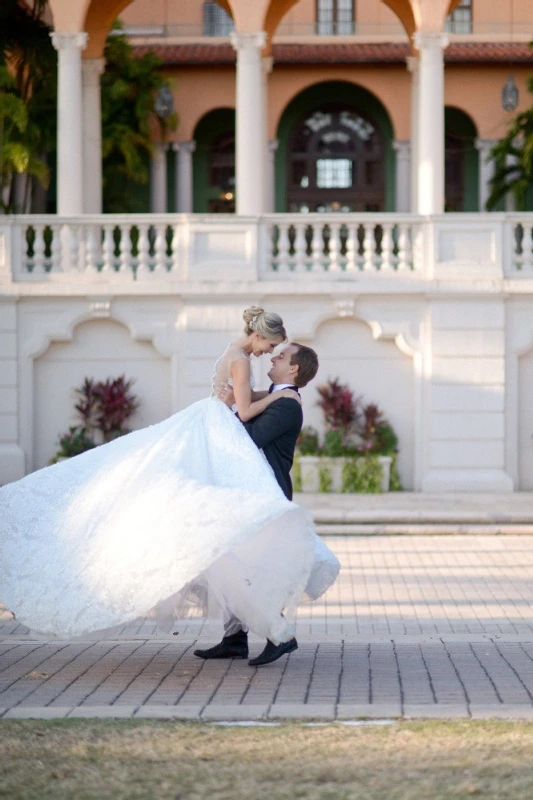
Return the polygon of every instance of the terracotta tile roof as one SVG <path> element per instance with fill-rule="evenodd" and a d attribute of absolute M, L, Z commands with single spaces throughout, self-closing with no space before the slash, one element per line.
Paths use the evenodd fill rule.
<path fill-rule="evenodd" d="M 274 61 L 279 64 L 354 63 L 403 63 L 410 51 L 407 44 L 397 43 L 371 43 L 309 44 L 274 44 L 273 51 Z M 445 62 L 450 63 L 482 63 L 515 62 L 533 63 L 533 49 L 526 43 L 462 42 L 453 42 L 445 51 Z M 154 52 L 169 65 L 234 64 L 235 52 L 230 44 L 215 44 L 203 44 L 135 45 L 135 51 L 139 56 L 149 51 Z"/>

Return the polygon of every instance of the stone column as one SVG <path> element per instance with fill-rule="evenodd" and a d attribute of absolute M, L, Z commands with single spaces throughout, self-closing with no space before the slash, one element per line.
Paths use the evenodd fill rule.
<path fill-rule="evenodd" d="M 57 211 L 59 215 L 77 215 L 83 213 L 83 134 L 81 53 L 87 42 L 87 32 L 71 33 L 53 32 L 51 36 L 54 47 L 58 50 L 58 105 L 57 162 Z"/>
<path fill-rule="evenodd" d="M 267 195 L 267 201 L 265 209 L 266 213 L 274 213 L 276 209 L 276 175 L 275 162 L 276 154 L 279 144 L 279 140 L 275 139 L 268 142 L 268 156 L 266 181 Z"/>
<path fill-rule="evenodd" d="M 178 213 L 193 213 L 193 154 L 196 148 L 196 141 L 186 141 L 176 142 L 173 146 L 176 153 L 176 208 Z"/>
<path fill-rule="evenodd" d="M 443 52 L 448 43 L 448 37 L 441 33 L 418 33 L 414 34 L 414 43 L 419 52 L 418 120 L 417 129 L 418 148 L 417 191 L 417 210 L 419 214 L 440 214 L 444 212 L 444 63 Z"/>
<path fill-rule="evenodd" d="M 105 67 L 105 58 L 100 58 L 82 59 L 83 124 L 83 176 L 84 212 L 90 214 L 102 214 L 102 136 L 101 113 L 101 90 L 100 79 Z"/>
<path fill-rule="evenodd" d="M 396 180 L 395 203 L 395 211 L 405 213 L 409 212 L 411 207 L 410 186 L 410 179 L 411 155 L 410 151 L 411 145 L 409 141 L 393 141 L 393 148 L 396 153 Z"/>
<path fill-rule="evenodd" d="M 155 143 L 152 155 L 151 165 L 150 186 L 150 209 L 151 213 L 166 213 L 167 209 L 167 145 L 163 143 Z"/>
<path fill-rule="evenodd" d="M 475 146 L 479 155 L 479 211 L 484 212 L 486 209 L 486 203 L 491 191 L 490 187 L 490 183 L 494 174 L 494 162 L 488 158 L 491 149 L 497 140 L 478 139 L 475 140 Z"/>
<path fill-rule="evenodd" d="M 265 204 L 266 140 L 265 126 L 264 73 L 262 61 L 262 51 L 266 43 L 266 33 L 262 31 L 257 33 L 233 33 L 231 41 L 237 53 L 236 82 L 236 207 L 237 215 L 256 215 L 262 213 Z"/>
<path fill-rule="evenodd" d="M 418 205 L 417 195 L 418 189 L 418 90 L 419 78 L 418 63 L 418 56 L 410 56 L 406 59 L 408 71 L 411 73 L 411 112 L 410 116 L 411 126 L 411 143 L 410 154 L 411 158 L 410 169 L 411 174 L 410 179 L 410 211 L 416 213 Z"/>
<path fill-rule="evenodd" d="M 262 57 L 263 75 L 262 99 L 263 103 L 263 118 L 260 128 L 262 139 L 262 161 L 264 173 L 262 178 L 264 191 L 264 199 L 261 211 L 264 212 L 271 210 L 272 196 L 272 189 L 270 181 L 270 156 L 268 134 L 269 125 L 268 122 L 268 77 L 273 68 L 273 57 Z"/>

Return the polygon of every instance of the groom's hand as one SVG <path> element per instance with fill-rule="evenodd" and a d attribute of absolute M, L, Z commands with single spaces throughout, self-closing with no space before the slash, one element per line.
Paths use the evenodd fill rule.
<path fill-rule="evenodd" d="M 216 393 L 217 397 L 225 404 L 230 408 L 234 405 L 235 401 L 234 395 L 232 387 L 225 383 L 218 388 Z"/>

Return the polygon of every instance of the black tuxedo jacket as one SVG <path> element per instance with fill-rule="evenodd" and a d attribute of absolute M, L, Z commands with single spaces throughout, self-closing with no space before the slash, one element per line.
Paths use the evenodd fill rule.
<path fill-rule="evenodd" d="M 292 500 L 292 485 L 290 474 L 293 462 L 296 443 L 303 424 L 303 415 L 301 405 L 295 400 L 287 398 L 282 398 L 271 404 L 263 413 L 243 424 L 257 447 L 263 450 L 268 461 L 283 492 L 288 499 Z"/>

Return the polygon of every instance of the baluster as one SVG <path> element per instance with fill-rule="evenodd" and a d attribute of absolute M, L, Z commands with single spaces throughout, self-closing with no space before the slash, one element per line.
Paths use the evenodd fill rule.
<path fill-rule="evenodd" d="M 278 254 L 277 258 L 278 266 L 278 272 L 289 272 L 289 266 L 290 243 L 289 236 L 289 225 L 281 221 L 278 225 L 279 234 L 278 243 Z"/>
<path fill-rule="evenodd" d="M 374 250 L 375 246 L 374 233 L 374 223 L 368 223 L 364 225 L 363 258 L 363 271 L 374 270 Z"/>
<path fill-rule="evenodd" d="M 295 256 L 295 271 L 301 273 L 306 271 L 306 256 L 307 244 L 305 236 L 305 231 L 308 224 L 304 222 L 298 222 L 294 224 L 295 230 L 295 240 L 294 244 Z"/>
<path fill-rule="evenodd" d="M 340 240 L 339 236 L 340 232 L 340 223 L 329 223 L 330 235 L 328 248 L 329 252 L 329 272 L 339 272 L 340 268 L 339 260 L 340 248 Z"/>
<path fill-rule="evenodd" d="M 114 224 L 104 224 L 103 228 L 104 232 L 104 238 L 102 251 L 103 253 L 103 264 L 101 272 L 104 273 L 109 273 L 114 271 L 114 239 L 113 235 L 114 231 Z"/>
<path fill-rule="evenodd" d="M 79 271 L 81 266 L 79 260 L 80 246 L 80 229 L 79 225 L 72 224 L 68 224 L 67 229 L 69 237 L 69 257 L 68 270 L 72 270 Z"/>
<path fill-rule="evenodd" d="M 159 273 L 165 271 L 166 255 L 166 241 L 165 237 L 166 229 L 166 225 L 162 223 L 158 223 L 155 227 L 156 231 L 155 248 L 155 262 L 154 271 Z"/>
<path fill-rule="evenodd" d="M 85 265 L 87 272 L 91 273 L 96 270 L 96 259 L 95 236 L 96 233 L 94 225 L 88 225 L 85 230 L 86 231 L 85 242 Z"/>
<path fill-rule="evenodd" d="M 119 226 L 120 234 L 119 260 L 120 268 L 120 272 L 125 273 L 131 269 L 131 249 L 130 228 L 129 224 L 123 224 Z"/>
<path fill-rule="evenodd" d="M 137 226 L 139 232 L 139 236 L 137 248 L 138 250 L 137 263 L 136 278 L 137 280 L 152 273 L 149 266 L 149 252 L 148 229 L 148 223 L 139 223 Z"/>
<path fill-rule="evenodd" d="M 321 222 L 315 222 L 312 226 L 312 271 L 318 273 L 323 271 L 323 259 L 324 251 L 323 228 Z"/>
<path fill-rule="evenodd" d="M 51 271 L 61 271 L 62 258 L 61 239 L 61 226 L 57 224 L 52 224 L 51 227 L 52 238 L 51 243 Z"/>
<path fill-rule="evenodd" d="M 383 232 L 381 242 L 381 271 L 390 271 L 393 265 L 392 260 L 393 253 L 392 252 L 392 223 L 383 223 L 382 228 Z"/>
<path fill-rule="evenodd" d="M 522 254 L 522 270 L 530 270 L 533 264 L 533 253 L 532 249 L 533 243 L 532 238 L 533 230 L 533 226 L 529 224 L 524 224 L 523 227 Z"/>
<path fill-rule="evenodd" d="M 398 227 L 399 231 L 398 240 L 398 259 L 397 270 L 399 271 L 407 269 L 410 269 L 409 256 L 409 244 L 408 227 L 406 223 L 400 223 Z"/>
<path fill-rule="evenodd" d="M 346 261 L 345 268 L 347 272 L 353 272 L 356 268 L 356 262 L 355 258 L 356 254 L 356 229 L 351 225 L 347 224 L 346 257 Z"/>
<path fill-rule="evenodd" d="M 167 236 L 170 232 L 167 242 L 167 249 L 171 253 L 166 255 L 166 259 L 165 268 L 167 272 L 169 272 L 175 269 L 176 261 L 176 253 L 178 238 L 176 228 L 175 226 L 167 226 Z"/>
<path fill-rule="evenodd" d="M 45 253 L 44 230 L 44 224 L 34 224 L 33 226 L 35 234 L 33 249 L 34 254 L 33 257 L 33 274 L 40 274 L 45 272 Z"/>

